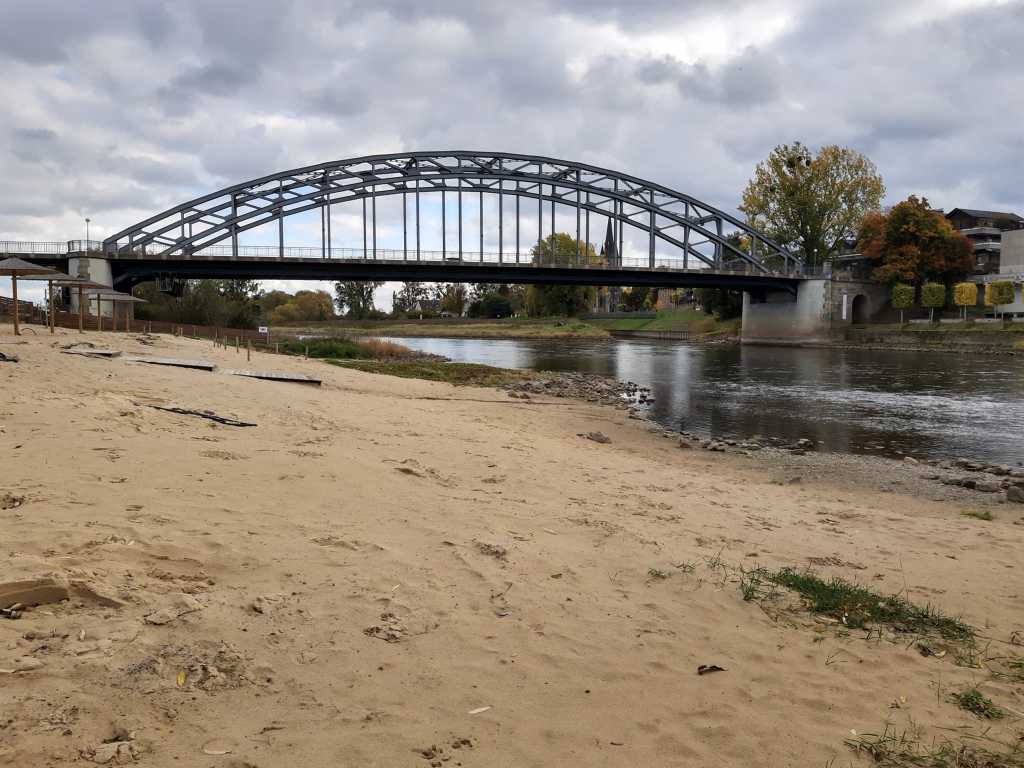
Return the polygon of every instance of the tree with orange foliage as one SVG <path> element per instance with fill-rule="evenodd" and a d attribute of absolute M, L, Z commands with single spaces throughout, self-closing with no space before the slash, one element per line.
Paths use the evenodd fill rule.
<path fill-rule="evenodd" d="M 887 214 L 871 213 L 864 217 L 858 235 L 858 247 L 862 255 L 874 261 L 877 265 L 872 273 L 873 280 L 884 283 L 904 282 L 919 286 L 928 280 L 948 285 L 970 273 L 974 264 L 972 244 L 966 237 L 954 229 L 948 220 L 940 213 L 931 209 L 927 200 L 911 195 L 908 199 L 897 204 Z"/>

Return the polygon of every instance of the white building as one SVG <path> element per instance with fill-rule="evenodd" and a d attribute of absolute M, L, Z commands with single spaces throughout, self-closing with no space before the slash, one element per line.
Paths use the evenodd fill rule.
<path fill-rule="evenodd" d="M 999 309 L 1001 313 L 1024 317 L 1024 295 L 1022 295 L 1022 284 L 1024 284 L 1024 229 L 1002 232 L 1000 267 L 999 273 L 985 276 L 984 283 L 1000 280 L 1009 280 L 1015 284 L 1016 297 L 1013 304 L 1001 305 Z"/>

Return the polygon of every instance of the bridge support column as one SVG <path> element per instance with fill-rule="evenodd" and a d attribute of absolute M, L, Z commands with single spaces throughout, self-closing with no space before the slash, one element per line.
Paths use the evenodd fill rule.
<path fill-rule="evenodd" d="M 82 252 L 69 254 L 68 263 L 68 270 L 70 275 L 76 277 L 84 277 L 94 282 L 113 287 L 112 272 L 109 260 L 91 254 L 87 255 Z M 71 289 L 71 308 L 73 312 L 78 312 L 78 289 Z M 102 307 L 101 311 L 104 317 L 111 317 L 112 302 L 101 302 Z M 96 304 L 95 299 L 90 303 L 87 295 L 86 304 L 87 313 L 94 313 Z"/>
<path fill-rule="evenodd" d="M 793 345 L 811 345 L 828 343 L 834 338 L 832 296 L 832 281 L 825 279 L 800 281 L 795 296 L 788 291 L 768 290 L 756 293 L 744 292 L 741 337 L 742 344 Z"/>
<path fill-rule="evenodd" d="M 766 291 L 762 293 L 744 293 L 741 340 L 745 344 L 805 345 L 810 346 L 824 344 L 845 339 L 847 330 L 851 325 L 870 321 L 888 307 L 888 292 L 885 286 L 866 281 L 832 277 L 831 278 L 806 280 L 798 283 L 796 296 L 787 291 Z"/>

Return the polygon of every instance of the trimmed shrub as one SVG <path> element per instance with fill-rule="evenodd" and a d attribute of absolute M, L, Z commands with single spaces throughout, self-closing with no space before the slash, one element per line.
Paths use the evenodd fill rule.
<path fill-rule="evenodd" d="M 997 306 L 1014 303 L 1015 295 L 1014 284 L 1010 281 L 996 281 L 987 284 L 985 291 L 985 303 L 989 306 Z"/>
<path fill-rule="evenodd" d="M 936 308 L 941 308 L 946 305 L 947 296 L 946 287 L 940 283 L 925 283 L 922 288 L 922 304 L 930 310 L 931 319 L 934 323 L 934 312 Z"/>
<path fill-rule="evenodd" d="M 962 282 L 955 285 L 953 294 L 954 302 L 957 306 L 962 308 L 963 316 L 966 320 L 967 307 L 976 306 L 978 295 L 978 289 L 976 284 L 972 282 Z"/>
<path fill-rule="evenodd" d="M 899 310 L 900 314 L 900 323 L 903 324 L 903 319 L 904 310 L 911 308 L 914 304 L 915 292 L 913 286 L 901 283 L 898 283 L 892 286 L 891 293 L 891 303 L 893 308 Z"/>

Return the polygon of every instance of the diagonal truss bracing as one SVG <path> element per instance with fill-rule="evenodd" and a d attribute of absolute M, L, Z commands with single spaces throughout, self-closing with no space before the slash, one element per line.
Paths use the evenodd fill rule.
<path fill-rule="evenodd" d="M 555 206 L 575 212 L 578 241 L 583 217 L 589 230 L 591 213 L 614 220 L 621 260 L 624 225 L 644 233 L 649 243 L 649 267 L 654 269 L 657 242 L 668 243 L 681 251 L 684 265 L 714 269 L 739 264 L 754 274 L 797 274 L 801 268 L 800 260 L 740 220 L 693 197 L 643 179 L 584 164 L 531 155 L 459 151 L 379 155 L 334 161 L 278 173 L 227 187 L 179 205 L 125 229 L 104 241 L 104 251 L 113 258 L 187 258 L 205 248 L 230 240 L 237 254 L 238 235 L 251 229 L 276 224 L 281 257 L 285 252 L 283 221 L 286 217 L 321 208 L 325 258 L 330 252 L 330 211 L 333 206 L 355 202 L 370 207 L 376 230 L 376 198 L 403 195 L 403 237 L 408 258 L 416 258 L 408 243 L 409 197 L 415 197 L 415 228 L 418 236 L 420 195 L 440 193 L 458 202 L 460 217 L 464 194 L 493 195 L 516 198 L 516 226 L 518 255 L 520 199 L 535 201 L 539 212 L 549 204 L 553 223 Z M 499 206 L 499 217 L 505 216 L 504 200 Z M 505 233 L 499 218 L 500 238 Z"/>

